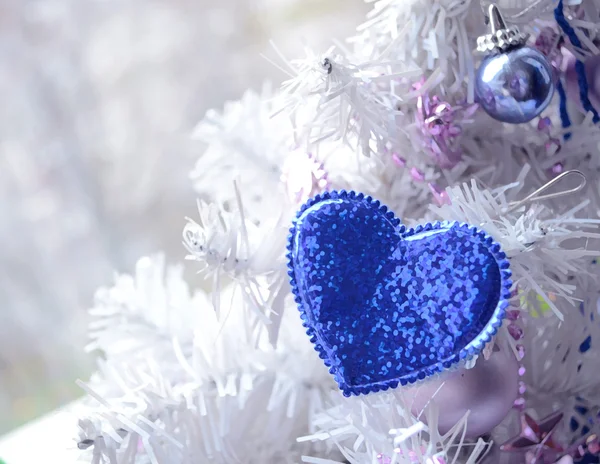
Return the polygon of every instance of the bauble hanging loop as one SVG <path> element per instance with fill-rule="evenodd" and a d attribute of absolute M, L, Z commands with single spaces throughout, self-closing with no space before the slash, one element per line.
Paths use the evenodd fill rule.
<path fill-rule="evenodd" d="M 530 121 L 541 114 L 551 101 L 555 90 L 552 66 L 541 52 L 525 45 L 529 34 L 521 33 L 517 27 L 507 27 L 497 5 L 493 4 L 489 6 L 490 33 L 478 38 L 478 51 L 488 55 L 482 62 L 477 72 L 475 80 L 475 95 L 482 109 L 493 118 L 502 122 L 516 124 Z"/>

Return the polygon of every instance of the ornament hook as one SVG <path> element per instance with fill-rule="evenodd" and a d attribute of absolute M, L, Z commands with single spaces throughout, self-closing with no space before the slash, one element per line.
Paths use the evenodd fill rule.
<path fill-rule="evenodd" d="M 525 204 L 534 201 L 538 201 L 562 197 L 563 196 L 578 192 L 584 188 L 587 182 L 586 176 L 580 170 L 570 170 L 562 173 L 551 180 L 524 198 L 518 201 L 509 203 L 509 208 L 504 212 L 506 213 L 514 211 Z M 541 195 L 544 192 L 567 177 L 574 175 L 580 177 L 580 183 L 575 187 L 557 192 Z"/>
<path fill-rule="evenodd" d="M 492 34 L 496 34 L 496 32 L 500 30 L 507 29 L 506 24 L 498 6 L 494 3 L 489 5 L 488 12 L 488 16 L 491 30 Z"/>
<path fill-rule="evenodd" d="M 529 36 L 527 33 L 522 33 L 517 26 L 508 27 L 502 14 L 497 4 L 492 3 L 488 6 L 487 11 L 484 15 L 486 22 L 489 26 L 490 33 L 479 37 L 477 40 L 477 48 L 479 52 L 487 54 L 507 51 L 508 49 L 525 45 Z"/>

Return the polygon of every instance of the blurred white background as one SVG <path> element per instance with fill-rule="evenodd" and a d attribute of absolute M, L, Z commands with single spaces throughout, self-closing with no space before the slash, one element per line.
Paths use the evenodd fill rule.
<path fill-rule="evenodd" d="M 202 148 L 188 140 L 188 134 L 209 107 L 220 108 L 225 100 L 237 98 L 247 87 L 258 88 L 265 77 L 279 82 L 284 77 L 258 54 L 270 52 L 268 42 L 271 38 L 292 58 L 304 41 L 317 48 L 326 48 L 332 38 L 344 39 L 361 20 L 368 7 L 357 0 L 65 0 L 0 0 L 0 343 L 0 434 L 77 397 L 80 393 L 73 380 L 89 376 L 94 361 L 82 351 L 86 341 L 86 313 L 96 287 L 111 282 L 114 269 L 129 272 L 138 256 L 164 249 L 170 262 L 182 259 L 181 232 L 185 216 L 195 213 L 195 196 L 187 176 Z"/>

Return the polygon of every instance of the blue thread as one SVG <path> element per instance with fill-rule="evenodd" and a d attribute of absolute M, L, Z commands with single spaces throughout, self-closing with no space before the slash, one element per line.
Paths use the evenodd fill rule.
<path fill-rule="evenodd" d="M 563 128 L 567 128 L 571 126 L 570 118 L 568 114 L 567 107 L 567 100 L 566 93 L 562 84 L 562 82 L 558 81 L 557 86 L 557 91 L 559 95 L 559 106 L 561 122 Z M 569 140 L 571 137 L 571 133 L 567 133 L 563 136 L 565 140 Z"/>
<path fill-rule="evenodd" d="M 580 100 L 585 111 L 588 112 L 592 112 L 594 124 L 600 121 L 600 116 L 594 108 L 589 99 L 588 94 L 589 92 L 587 79 L 585 73 L 585 67 L 584 63 L 577 59 L 575 67 L 578 77 Z M 555 20 L 564 33 L 565 33 L 573 45 L 579 49 L 583 49 L 583 45 L 577 36 L 574 30 L 568 22 L 564 14 L 563 7 L 563 0 L 559 0 L 558 4 L 554 11 Z"/>
<path fill-rule="evenodd" d="M 333 191 L 319 195 L 301 207 L 290 230 L 287 259 L 291 285 L 307 334 L 346 396 L 376 392 L 425 379 L 481 352 L 501 325 L 510 296 L 511 274 L 506 256 L 490 236 L 475 227 L 455 222 L 430 223 L 407 230 L 395 216 L 377 201 L 356 192 Z"/>

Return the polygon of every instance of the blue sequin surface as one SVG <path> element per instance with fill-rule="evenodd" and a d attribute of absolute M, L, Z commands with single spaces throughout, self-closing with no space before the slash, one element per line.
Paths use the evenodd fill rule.
<path fill-rule="evenodd" d="M 370 198 L 353 192 L 329 192 L 312 199 L 301 209 L 292 227 L 288 245 L 289 270 L 292 285 L 305 327 L 316 349 L 346 395 L 365 393 L 393 388 L 423 379 L 481 351 L 501 324 L 511 287 L 509 264 L 499 246 L 485 233 L 463 223 L 435 223 L 407 230 L 393 214 Z"/>

